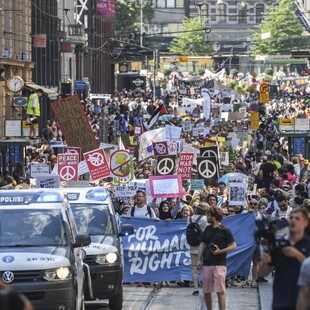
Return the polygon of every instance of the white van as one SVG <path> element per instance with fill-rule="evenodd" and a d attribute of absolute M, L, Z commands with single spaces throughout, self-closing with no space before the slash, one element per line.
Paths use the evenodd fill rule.
<path fill-rule="evenodd" d="M 131 225 L 124 225 L 119 228 L 119 218 L 114 209 L 109 192 L 105 187 L 89 188 L 65 188 L 60 190 L 66 194 L 73 212 L 79 233 L 84 234 L 89 234 L 91 239 L 91 244 L 83 248 L 86 252 L 86 257 L 83 262 L 89 266 L 90 272 L 91 284 L 88 282 L 85 286 L 85 300 L 109 299 L 109 308 L 113 310 L 118 310 L 122 309 L 123 297 L 123 256 L 120 237 L 131 234 L 135 231 Z"/>
<path fill-rule="evenodd" d="M 31 190 L 6 190 L 0 191 L 0 276 L 3 282 L 12 286 L 16 291 L 24 294 L 32 303 L 36 310 L 58 310 L 84 309 L 84 290 L 83 253 L 82 246 L 90 245 L 90 237 L 86 234 L 78 234 L 72 213 L 66 199 L 61 193 L 51 190 L 33 189 Z"/>

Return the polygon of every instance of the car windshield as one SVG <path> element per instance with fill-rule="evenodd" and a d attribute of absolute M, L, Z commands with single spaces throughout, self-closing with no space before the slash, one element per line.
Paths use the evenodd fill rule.
<path fill-rule="evenodd" d="M 92 235 L 114 235 L 114 229 L 112 221 L 109 210 L 107 205 L 97 204 L 84 204 L 71 204 L 71 208 L 74 215 L 75 220 L 78 230 L 78 234 L 84 234 L 86 233 Z"/>
<path fill-rule="evenodd" d="M 60 210 L 20 209 L 11 209 L 9 210 L 0 210 L 0 247 L 33 246 L 66 246 L 68 243 L 64 225 Z"/>

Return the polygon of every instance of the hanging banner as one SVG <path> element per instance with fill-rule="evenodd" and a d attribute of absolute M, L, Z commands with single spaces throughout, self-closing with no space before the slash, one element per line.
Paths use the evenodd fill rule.
<path fill-rule="evenodd" d="M 191 177 L 192 168 L 193 164 L 194 154 L 192 153 L 181 153 L 180 156 L 179 161 L 177 174 L 181 176 L 182 179 L 190 179 Z"/>
<path fill-rule="evenodd" d="M 109 167 L 104 150 L 100 148 L 83 154 L 91 176 L 92 180 L 93 181 L 94 181 L 110 176 L 110 171 Z"/>
<path fill-rule="evenodd" d="M 129 176 L 130 172 L 130 155 L 129 151 L 125 150 L 118 150 L 114 152 L 113 152 L 110 157 L 110 170 L 113 177 L 125 177 Z"/>

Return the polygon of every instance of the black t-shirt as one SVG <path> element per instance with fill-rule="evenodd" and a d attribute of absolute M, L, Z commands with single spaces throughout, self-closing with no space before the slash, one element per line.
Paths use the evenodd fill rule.
<path fill-rule="evenodd" d="M 222 254 L 215 255 L 210 251 L 210 247 L 211 243 L 217 245 L 219 249 L 224 249 L 230 244 L 234 242 L 234 239 L 230 230 L 225 226 L 221 223 L 220 227 L 213 228 L 212 225 L 207 226 L 202 236 L 201 241 L 205 243 L 206 247 L 204 252 L 203 263 L 204 266 L 226 266 L 226 253 Z"/>
<path fill-rule="evenodd" d="M 294 308 L 296 305 L 298 293 L 298 288 L 297 283 L 301 265 L 297 259 L 295 258 L 288 257 L 283 254 L 282 249 L 276 249 L 271 252 L 272 260 L 271 265 L 275 265 L 275 276 L 273 284 L 273 308 Z M 297 242 L 294 246 L 297 249 L 306 257 L 310 256 L 310 237 L 304 235 L 304 238 Z"/>
<path fill-rule="evenodd" d="M 271 174 L 276 170 L 276 166 L 273 164 L 269 162 L 268 162 L 266 163 L 265 163 L 260 166 L 260 170 L 264 171 L 263 172 L 263 180 L 268 182 L 269 181 L 271 182 L 273 180 L 273 176 Z"/>

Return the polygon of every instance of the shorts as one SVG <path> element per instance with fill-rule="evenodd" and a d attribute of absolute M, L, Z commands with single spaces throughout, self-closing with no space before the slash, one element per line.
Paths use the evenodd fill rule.
<path fill-rule="evenodd" d="M 198 268 L 197 270 L 198 254 L 190 254 L 191 258 L 191 264 L 192 276 L 197 275 L 198 278 L 198 274 L 202 273 L 201 272 Z"/>
<path fill-rule="evenodd" d="M 225 282 L 226 278 L 226 273 L 227 269 L 226 266 L 203 266 L 202 272 L 203 288 L 203 292 L 206 294 L 213 292 L 220 293 L 224 293 L 226 290 Z"/>
<path fill-rule="evenodd" d="M 38 118 L 37 117 L 31 121 L 31 124 L 38 124 Z"/>

